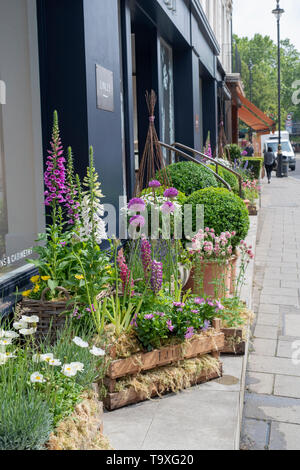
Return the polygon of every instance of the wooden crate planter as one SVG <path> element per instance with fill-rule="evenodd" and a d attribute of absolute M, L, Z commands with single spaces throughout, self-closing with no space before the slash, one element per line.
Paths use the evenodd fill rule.
<path fill-rule="evenodd" d="M 70 303 L 71 299 L 69 293 L 63 287 L 58 287 L 57 291 L 61 292 L 65 296 L 66 300 L 56 301 L 46 301 L 45 297 L 50 288 L 46 288 L 42 293 L 41 300 L 34 300 L 26 298 L 22 299 L 22 308 L 28 310 L 28 315 L 37 315 L 39 318 L 39 322 L 37 326 L 37 336 L 45 336 L 49 333 L 50 327 L 53 334 L 60 328 L 64 326 L 66 318 L 65 313 L 73 308 Z"/>
<path fill-rule="evenodd" d="M 221 354 L 228 354 L 232 355 L 241 356 L 245 355 L 246 347 L 246 342 L 244 338 L 243 328 L 223 328 L 222 331 L 225 337 L 225 344 Z"/>
<path fill-rule="evenodd" d="M 170 392 L 172 390 L 163 389 L 160 383 L 155 383 L 151 385 L 150 384 L 147 392 L 143 391 L 137 391 L 132 387 L 127 390 L 122 391 L 118 392 L 109 393 L 104 400 L 104 404 L 106 408 L 111 411 L 127 406 L 139 403 L 148 400 L 149 398 L 153 398 L 164 395 Z M 221 377 L 223 372 L 222 369 L 222 364 L 219 360 L 219 371 L 214 370 L 208 371 L 204 371 L 190 378 L 190 385 L 193 386 L 213 380 Z"/>
<path fill-rule="evenodd" d="M 216 358 L 220 358 L 220 352 L 224 348 L 225 342 L 224 335 L 221 331 L 221 323 L 219 319 L 213 320 L 214 333 L 210 336 L 205 336 L 193 339 L 189 342 L 181 344 L 168 346 L 148 353 L 143 353 L 135 354 L 128 358 L 115 360 L 110 363 L 104 384 L 109 394 L 104 401 L 106 407 L 111 410 L 144 400 L 139 392 L 135 394 L 133 390 L 116 393 L 115 390 L 118 379 L 143 373 L 184 360 L 200 357 L 209 354 Z M 195 383 L 199 383 L 206 381 L 203 376 L 195 378 Z M 216 374 L 212 374 L 213 376 L 208 379 L 216 378 Z M 150 391 L 149 396 L 155 391 Z M 157 386 L 152 389 L 156 390 Z"/>
<path fill-rule="evenodd" d="M 249 215 L 252 216 L 257 216 L 258 214 L 258 212 L 256 204 L 249 204 L 248 209 Z"/>

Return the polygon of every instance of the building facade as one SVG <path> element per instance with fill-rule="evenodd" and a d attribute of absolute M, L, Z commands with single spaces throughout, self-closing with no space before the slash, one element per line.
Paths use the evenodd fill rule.
<path fill-rule="evenodd" d="M 230 72 L 231 1 L 215 0 L 55 0 L 0 0 L 0 79 L 2 94 L 5 88 L 5 105 L 3 98 L 0 105 L 0 271 L 1 309 L 4 313 L 10 306 L 16 287 L 23 289 L 31 274 L 31 268 L 25 261 L 31 254 L 37 234 L 45 229 L 45 216 L 43 202 L 43 172 L 51 131 L 53 110 L 58 110 L 62 139 L 65 147 L 72 145 L 76 171 L 83 177 L 88 161 L 88 147 L 93 144 L 95 155 L 95 165 L 100 176 L 106 201 L 118 207 L 119 196 L 131 196 L 148 128 L 148 118 L 145 96 L 145 91 L 153 89 L 157 92 L 156 125 L 160 139 L 167 143 L 179 142 L 202 151 L 209 133 L 213 149 L 217 149 L 220 114 L 224 115 L 226 91 L 224 87 L 226 72 Z"/>

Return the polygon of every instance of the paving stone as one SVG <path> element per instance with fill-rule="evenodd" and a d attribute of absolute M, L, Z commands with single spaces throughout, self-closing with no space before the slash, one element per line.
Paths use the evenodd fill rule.
<path fill-rule="evenodd" d="M 266 448 L 268 437 L 269 427 L 267 423 L 263 421 L 261 421 L 250 419 L 243 419 L 243 429 L 241 437 L 241 449 L 244 450 L 259 451 L 266 450 Z"/>
<path fill-rule="evenodd" d="M 246 381 L 246 387 L 248 391 L 252 393 L 265 394 L 270 394 L 270 396 L 273 392 L 274 380 L 274 375 L 270 374 L 258 373 L 250 372 L 247 374 Z"/>
<path fill-rule="evenodd" d="M 281 375 L 276 375 L 275 378 L 274 391 L 274 395 L 287 397 L 296 398 L 300 399 L 300 377 L 285 376 Z"/>
<path fill-rule="evenodd" d="M 277 397 L 270 395 L 263 395 L 246 393 L 245 413 L 245 417 L 260 420 L 285 422 L 286 423 L 300 424 L 300 399 Z"/>
<path fill-rule="evenodd" d="M 265 356 L 258 356 L 251 353 L 249 357 L 248 367 L 248 371 L 253 372 L 259 372 L 272 374 L 287 375 L 295 376 L 300 377 L 300 369 L 299 365 L 295 365 L 290 359 L 284 358 Z"/>
<path fill-rule="evenodd" d="M 270 339 L 277 339 L 278 333 L 278 328 L 276 327 L 271 326 L 257 325 L 254 332 L 254 336 L 255 338 Z"/>
<path fill-rule="evenodd" d="M 297 296 L 290 296 L 270 295 L 262 295 L 260 301 L 264 304 L 276 305 L 291 306 L 299 307 L 299 300 Z"/>
<path fill-rule="evenodd" d="M 298 314 L 295 315 L 291 314 L 286 314 L 284 317 L 284 322 L 283 331 L 286 336 L 299 336 L 300 339 L 300 315 Z"/>
<path fill-rule="evenodd" d="M 292 349 L 293 342 L 287 341 L 278 341 L 277 352 L 277 357 L 288 358 L 292 358 L 292 355 L 294 351 L 293 347 Z"/>
<path fill-rule="evenodd" d="M 253 347 L 252 354 L 258 355 L 269 356 L 275 356 L 276 354 L 277 341 L 276 340 L 266 339 L 255 338 L 253 341 Z"/>
<path fill-rule="evenodd" d="M 287 288 L 276 288 L 266 287 L 264 286 L 262 291 L 262 295 L 283 296 L 290 296 L 296 298 L 298 297 L 298 293 L 299 289 Z"/>
<path fill-rule="evenodd" d="M 295 424 L 291 424 L 283 423 L 272 422 L 271 426 L 270 441 L 269 450 L 274 451 L 278 451 L 282 450 L 289 451 L 300 451 L 300 426 Z"/>
<path fill-rule="evenodd" d="M 280 317 L 280 315 L 264 314 L 258 314 L 257 319 L 257 324 L 260 325 L 270 326 L 279 327 L 281 322 Z"/>
<path fill-rule="evenodd" d="M 279 310 L 279 306 L 277 305 L 273 305 L 260 303 L 259 308 L 259 312 L 262 313 L 266 313 L 275 314 L 280 313 Z"/>
<path fill-rule="evenodd" d="M 284 288 L 291 288 L 298 289 L 298 294 L 299 292 L 300 286 L 300 282 L 296 280 L 294 281 L 286 281 L 282 280 L 281 283 L 281 287 Z"/>

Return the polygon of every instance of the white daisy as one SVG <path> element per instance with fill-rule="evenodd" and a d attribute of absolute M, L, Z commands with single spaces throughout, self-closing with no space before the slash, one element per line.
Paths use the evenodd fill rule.
<path fill-rule="evenodd" d="M 98 348 L 95 346 L 93 346 L 93 347 L 90 351 L 91 354 L 95 356 L 105 356 L 106 354 L 106 353 L 103 349 L 99 348 Z"/>
<path fill-rule="evenodd" d="M 36 333 L 37 329 L 38 328 L 32 328 L 28 329 L 23 329 L 19 330 L 20 334 L 24 335 L 25 336 L 32 335 Z"/>
<path fill-rule="evenodd" d="M 36 372 L 31 375 L 30 380 L 33 383 L 42 383 L 46 382 L 46 381 L 43 376 L 43 375 L 38 372 Z"/>
<path fill-rule="evenodd" d="M 78 372 L 82 372 L 84 369 L 84 364 L 80 362 L 73 362 L 69 365 L 72 367 Z"/>
<path fill-rule="evenodd" d="M 74 343 L 78 346 L 82 348 L 88 348 L 89 346 L 89 344 L 81 339 L 82 338 L 77 337 L 76 336 L 73 340 Z"/>
<path fill-rule="evenodd" d="M 13 328 L 17 330 L 19 330 L 27 327 L 27 323 L 26 323 L 22 321 L 17 321 L 19 322 L 14 322 L 13 324 Z"/>
<path fill-rule="evenodd" d="M 37 316 L 24 316 L 24 314 L 21 318 L 21 322 L 23 322 L 27 324 L 38 323 L 39 321 L 39 317 Z"/>
<path fill-rule="evenodd" d="M 72 377 L 76 376 L 77 372 L 77 369 L 70 364 L 64 364 L 61 370 L 64 375 L 68 377 Z"/>

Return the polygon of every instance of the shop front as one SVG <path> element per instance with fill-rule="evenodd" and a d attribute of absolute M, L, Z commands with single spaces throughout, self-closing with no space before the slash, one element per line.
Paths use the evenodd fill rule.
<path fill-rule="evenodd" d="M 176 141 L 201 151 L 210 132 L 212 146 L 215 150 L 218 140 L 218 77 L 217 68 L 218 44 L 198 0 L 48 0 L 0 1 L 0 75 L 1 89 L 6 88 L 6 104 L 0 104 L 0 280 L 2 313 L 11 307 L 16 287 L 22 289 L 29 280 L 32 271 L 25 258 L 31 257 L 37 233 L 44 231 L 45 213 L 43 202 L 43 167 L 47 152 L 54 110 L 58 110 L 63 147 L 72 146 L 76 172 L 83 178 L 88 159 L 89 144 L 94 147 L 96 169 L 100 177 L 107 204 L 113 204 L 118 211 L 120 196 L 132 196 L 135 183 L 135 176 L 143 151 L 149 120 L 144 92 L 152 89 L 157 93 L 156 126 L 160 140 L 170 144 Z"/>

